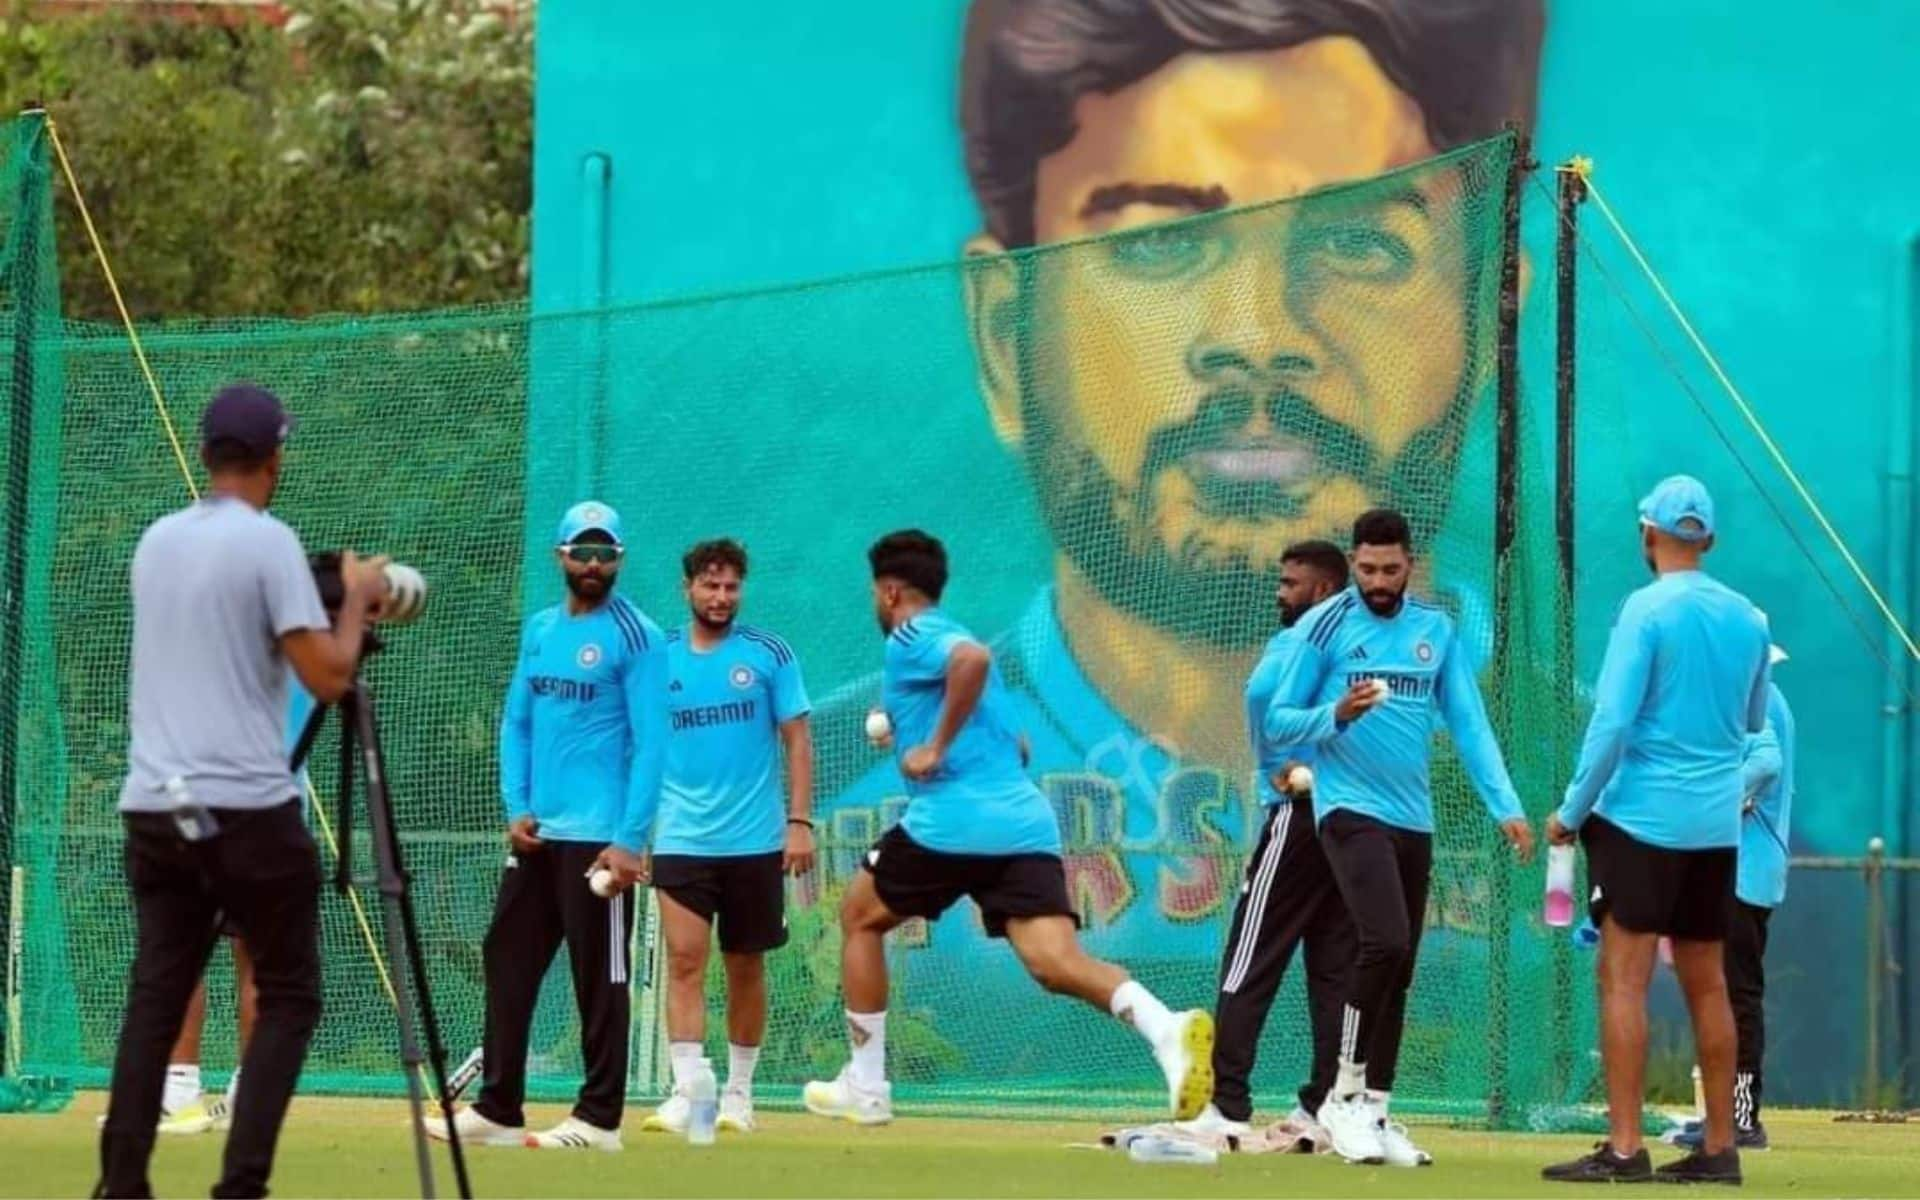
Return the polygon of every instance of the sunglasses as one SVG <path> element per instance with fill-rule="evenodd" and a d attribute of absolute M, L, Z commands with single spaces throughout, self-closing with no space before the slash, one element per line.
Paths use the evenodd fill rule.
<path fill-rule="evenodd" d="M 621 547 L 598 543 L 575 543 L 561 547 L 567 558 L 574 562 L 584 564 L 610 564 L 618 561 L 622 553 Z"/>

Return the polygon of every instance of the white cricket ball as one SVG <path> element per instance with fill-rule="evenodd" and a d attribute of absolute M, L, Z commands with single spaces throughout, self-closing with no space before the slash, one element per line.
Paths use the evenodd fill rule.
<path fill-rule="evenodd" d="M 1868 844 L 1868 853 L 1872 855 L 1879 855 L 1884 853 L 1885 849 L 1884 838 L 1877 836 L 1872 838 Z"/>
<path fill-rule="evenodd" d="M 1386 680 L 1377 678 L 1371 681 L 1371 692 L 1377 702 L 1385 702 L 1390 698 L 1391 692 L 1390 686 Z"/>
<path fill-rule="evenodd" d="M 876 709 L 869 712 L 865 720 L 864 728 L 866 736 L 871 742 L 878 743 L 890 736 L 892 732 L 891 720 L 883 710 Z"/>
<path fill-rule="evenodd" d="M 594 894 L 602 898 L 612 898 L 617 892 L 615 873 L 610 869 L 602 867 L 596 870 L 589 876 L 589 885 Z"/>
<path fill-rule="evenodd" d="M 1311 769 L 1304 765 L 1293 767 L 1287 778 L 1288 789 L 1295 795 L 1305 795 L 1311 792 L 1313 784 L 1313 775 Z"/>

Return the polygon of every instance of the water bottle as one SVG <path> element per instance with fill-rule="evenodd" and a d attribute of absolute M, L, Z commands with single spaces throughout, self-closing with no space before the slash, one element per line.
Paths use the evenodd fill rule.
<path fill-rule="evenodd" d="M 1579 926 L 1575 928 L 1573 935 L 1573 942 L 1576 947 L 1585 950 L 1593 949 L 1600 942 L 1600 932 L 1589 917 L 1582 920 Z"/>
<path fill-rule="evenodd" d="M 1572 926 L 1575 908 L 1574 888 L 1575 848 L 1570 845 L 1556 845 L 1548 848 L 1544 908 L 1545 923 L 1552 928 Z"/>
<path fill-rule="evenodd" d="M 717 1109 L 717 1083 L 710 1060 L 702 1057 L 696 1072 L 689 1082 L 687 1094 L 690 1106 L 686 1133 L 689 1144 L 701 1146 L 713 1145 L 716 1135 Z"/>
<path fill-rule="evenodd" d="M 1196 1165 L 1210 1165 L 1218 1162 L 1218 1152 L 1211 1147 L 1182 1139 L 1172 1138 L 1157 1134 L 1143 1133 L 1127 1139 L 1127 1152 L 1132 1161 L 1143 1163 L 1180 1163 Z"/>
<path fill-rule="evenodd" d="M 181 836 L 189 842 L 201 842 L 214 837 L 219 831 L 218 823 L 209 809 L 193 798 L 183 777 L 177 775 L 166 780 L 165 789 L 171 802 L 173 819 Z"/>

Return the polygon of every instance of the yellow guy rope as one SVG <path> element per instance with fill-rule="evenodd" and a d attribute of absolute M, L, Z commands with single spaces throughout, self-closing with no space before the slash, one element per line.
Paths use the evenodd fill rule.
<path fill-rule="evenodd" d="M 132 350 L 144 378 L 189 494 L 197 500 L 200 496 L 180 438 L 125 302 L 52 116 L 49 112 L 45 119 L 50 141 L 117 309 Z M 356 888 L 345 892 L 361 933 L 371 955 L 384 990 L 397 1009 L 400 1002 L 385 961 Z M 337 863 L 339 849 L 323 803 L 309 777 L 304 781 L 309 807 L 318 820 L 324 841 Z"/>
<path fill-rule="evenodd" d="M 1591 160 L 1576 158 L 1566 168 L 1580 175 L 1593 201 L 1745 420 L 1893 630 L 1913 659 L 1920 662 L 1920 646 L 1869 576 L 1707 344 L 1698 333 L 1591 177 Z"/>

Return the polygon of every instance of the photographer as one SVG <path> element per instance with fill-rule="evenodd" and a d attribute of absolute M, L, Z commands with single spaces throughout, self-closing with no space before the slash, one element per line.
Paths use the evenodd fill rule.
<path fill-rule="evenodd" d="M 144 1196 L 170 1048 L 223 921 L 236 928 L 255 965 L 258 1007 L 215 1196 L 265 1196 L 277 1135 L 321 1010 L 317 851 L 305 827 L 283 740 L 291 672 L 320 703 L 336 702 L 353 683 L 365 629 L 384 591 L 383 560 L 342 556 L 343 599 L 331 625 L 299 538 L 266 510 L 280 480 L 284 443 L 294 424 L 275 395 L 253 385 L 235 385 L 216 395 L 203 414 L 201 456 L 210 476 L 207 498 L 155 522 L 142 536 L 132 564 L 133 630 L 129 690 L 129 770 L 119 803 L 127 828 L 125 863 L 138 923 L 138 941 L 101 1143 L 100 1196 Z"/>

